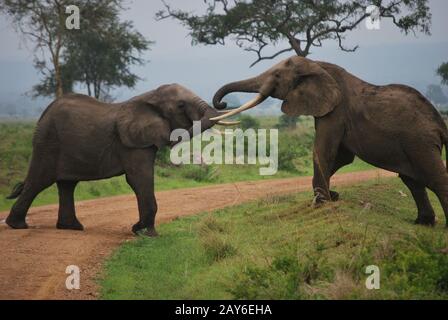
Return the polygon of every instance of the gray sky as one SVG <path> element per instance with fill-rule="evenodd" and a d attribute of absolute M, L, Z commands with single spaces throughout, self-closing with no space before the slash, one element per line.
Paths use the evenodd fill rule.
<path fill-rule="evenodd" d="M 121 89 L 113 93 L 121 100 L 156 87 L 165 83 L 178 82 L 190 88 L 206 99 L 210 99 L 215 91 L 224 83 L 254 75 L 268 68 L 276 62 L 288 57 L 288 53 L 273 61 L 265 61 L 252 68 L 248 67 L 255 58 L 253 54 L 241 50 L 229 40 L 227 46 L 191 46 L 187 30 L 172 20 L 154 21 L 155 13 L 163 6 L 159 0 L 135 0 L 126 2 L 129 9 L 123 13 L 123 18 L 134 22 L 134 27 L 147 38 L 156 42 L 152 49 L 145 56 L 150 62 L 145 66 L 134 69 L 143 79 L 134 90 Z M 356 31 L 347 34 L 346 46 L 360 44 L 357 53 L 347 53 L 339 51 L 333 42 L 325 43 L 322 48 L 315 48 L 310 58 L 338 64 L 365 80 L 378 84 L 401 83 L 412 85 L 421 90 L 429 83 L 439 83 L 439 79 L 435 76 L 435 70 L 440 63 L 448 60 L 448 18 L 448 0 L 431 0 L 430 5 L 433 16 L 432 25 L 432 37 L 420 34 L 406 36 L 398 31 L 389 21 L 383 19 L 380 30 L 367 30 L 363 23 Z M 32 66 L 32 43 L 27 44 L 20 40 L 20 36 L 13 31 L 8 20 L 0 15 L 0 71 L 0 101 L 28 91 L 39 78 Z M 203 0 L 165 0 L 174 6 L 195 11 L 203 9 Z M 278 50 L 286 45 L 279 44 Z"/>

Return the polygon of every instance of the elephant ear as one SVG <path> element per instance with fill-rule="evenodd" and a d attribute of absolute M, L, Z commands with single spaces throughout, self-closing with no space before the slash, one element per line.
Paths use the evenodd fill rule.
<path fill-rule="evenodd" d="M 141 101 L 131 101 L 130 103 L 123 106 L 119 113 L 117 120 L 117 126 L 120 139 L 125 146 L 131 148 L 146 148 L 151 146 L 155 146 L 159 148 L 168 144 L 170 140 L 170 127 L 169 123 L 162 115 L 155 105 Z"/>
<path fill-rule="evenodd" d="M 288 115 L 292 116 L 307 115 L 318 117 L 322 117 L 330 112 L 340 103 L 342 96 L 338 85 L 331 75 L 316 63 L 312 62 L 307 62 L 306 66 L 301 66 L 298 80 L 288 93 L 282 107 L 282 111 Z"/>

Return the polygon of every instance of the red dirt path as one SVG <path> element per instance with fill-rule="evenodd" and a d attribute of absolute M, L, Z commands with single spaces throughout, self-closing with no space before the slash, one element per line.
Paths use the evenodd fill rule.
<path fill-rule="evenodd" d="M 86 229 L 82 232 L 57 230 L 55 227 L 57 215 L 57 204 L 33 208 L 30 210 L 27 220 L 30 230 L 10 230 L 4 222 L 0 222 L 0 299 L 96 299 L 98 294 L 95 278 L 100 271 L 102 263 L 107 256 L 124 241 L 135 238 L 129 229 L 138 219 L 136 199 L 133 195 L 126 195 L 87 201 L 76 202 L 77 216 Z M 159 210 L 157 217 L 157 223 L 169 221 L 177 217 L 200 213 L 226 207 L 276 194 L 285 194 L 309 190 L 311 189 L 311 177 L 296 178 L 250 182 L 242 182 L 212 186 L 159 192 L 156 194 Z M 392 173 L 380 170 L 335 175 L 332 179 L 332 185 L 340 186 L 382 177 L 395 176 Z M 65 288 L 66 277 L 65 270 L 68 265 L 78 265 L 81 271 L 81 289 L 70 291 Z M 6 218 L 8 212 L 2 212 L 0 216 L 0 221 Z"/>

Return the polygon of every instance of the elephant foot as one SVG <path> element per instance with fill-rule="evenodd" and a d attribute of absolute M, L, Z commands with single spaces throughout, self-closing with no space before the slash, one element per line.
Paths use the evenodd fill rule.
<path fill-rule="evenodd" d="M 12 218 L 8 217 L 5 222 L 8 226 L 14 229 L 28 229 L 28 224 L 24 221 L 26 220 L 16 220 Z"/>
<path fill-rule="evenodd" d="M 322 206 L 328 202 L 330 201 L 324 197 L 319 196 L 321 195 L 316 195 L 313 200 L 313 204 L 312 202 L 314 208 L 318 208 Z"/>
<path fill-rule="evenodd" d="M 313 200 L 313 206 L 314 208 L 318 208 L 330 201 L 333 201 L 333 198 L 329 199 L 328 198 L 328 192 L 326 192 L 320 188 L 315 188 L 315 196 Z M 331 195 L 331 190 L 330 192 L 330 197 Z"/>
<path fill-rule="evenodd" d="M 339 193 L 335 191 L 331 191 L 330 189 L 330 193 L 331 201 L 336 202 L 339 200 Z"/>
<path fill-rule="evenodd" d="M 415 224 L 427 226 L 432 226 L 432 227 L 436 225 L 436 221 L 435 216 L 431 215 L 419 215 L 417 219 L 415 220 Z"/>
<path fill-rule="evenodd" d="M 83 231 L 84 229 L 83 225 L 77 220 L 73 221 L 75 222 L 69 224 L 60 222 L 58 220 L 56 227 L 61 230 L 68 230 Z"/>
<path fill-rule="evenodd" d="M 144 226 L 139 222 L 132 227 L 132 232 L 137 235 L 141 235 L 151 237 L 157 237 L 159 236 L 157 232 L 154 227 L 146 227 Z"/>
<path fill-rule="evenodd" d="M 159 236 L 158 232 L 154 229 L 156 228 L 152 228 L 150 229 L 146 229 L 143 233 L 139 233 L 141 234 L 148 237 L 153 238 L 154 238 Z"/>

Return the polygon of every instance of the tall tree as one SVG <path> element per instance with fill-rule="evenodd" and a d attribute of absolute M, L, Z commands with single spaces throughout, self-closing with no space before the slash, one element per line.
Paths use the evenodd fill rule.
<path fill-rule="evenodd" d="M 120 21 L 118 7 L 112 5 L 100 7 L 90 4 L 83 8 L 83 28 L 69 34 L 67 44 L 62 56 L 62 63 L 65 87 L 72 89 L 76 85 L 83 85 L 87 90 L 87 94 L 103 100 L 107 100 L 111 89 L 118 86 L 134 87 L 139 77 L 130 71 L 131 66 L 145 63 L 140 54 L 149 48 L 151 42 L 147 40 L 138 32 L 134 30 L 131 21 Z M 54 74 L 49 74 L 40 86 L 34 87 L 38 93 L 43 95 L 52 91 L 45 84 L 53 85 L 54 81 Z"/>
<path fill-rule="evenodd" d="M 444 62 L 446 63 L 442 63 L 437 70 L 437 74 L 442 78 L 441 83 L 445 85 L 448 85 L 448 62 Z"/>
<path fill-rule="evenodd" d="M 60 55 L 66 38 L 65 35 L 66 31 L 65 24 L 67 16 L 65 12 L 66 5 L 73 1 L 59 0 L 0 0 L 0 8 L 1 12 L 11 17 L 15 29 L 25 36 L 29 40 L 33 42 L 35 46 L 34 50 L 35 54 L 34 59 L 35 67 L 43 72 L 53 72 L 55 83 L 55 96 L 61 96 L 63 91 L 60 67 Z M 50 55 L 49 59 L 53 68 L 47 67 L 46 54 Z"/>
<path fill-rule="evenodd" d="M 134 86 L 138 78 L 129 71 L 130 65 L 144 62 L 136 54 L 148 49 L 150 42 L 144 39 L 142 35 L 134 31 L 131 22 L 120 22 L 119 14 L 123 9 L 123 0 L 0 0 L 0 11 L 11 18 L 15 29 L 34 44 L 34 65 L 43 75 L 42 81 L 33 88 L 35 95 L 53 96 L 60 97 L 65 92 L 71 91 L 77 82 L 84 82 L 93 95 L 99 97 L 101 91 L 107 91 L 107 86 L 118 85 Z M 80 10 L 80 29 L 70 29 L 65 25 L 70 14 L 66 14 L 66 7 L 76 5 Z"/>
<path fill-rule="evenodd" d="M 366 19 L 370 17 L 389 19 L 402 31 L 406 34 L 419 31 L 428 34 L 430 33 L 431 14 L 426 0 L 278 0 L 204 0 L 206 8 L 205 14 L 199 15 L 173 8 L 164 1 L 165 8 L 156 14 L 158 20 L 170 18 L 177 20 L 189 30 L 193 44 L 215 45 L 219 44 L 224 45 L 227 39 L 233 39 L 242 49 L 255 53 L 257 58 L 252 65 L 267 59 L 272 59 L 284 53 L 293 51 L 300 56 L 308 56 L 312 47 L 320 47 L 325 40 L 336 40 L 343 51 L 355 51 L 358 47 L 347 48 L 343 44 L 345 34 L 358 26 Z M 264 53 L 271 47 L 275 47 L 283 41 L 289 44 L 273 54 Z M 371 5 L 375 5 L 378 10 L 370 11 Z"/>

